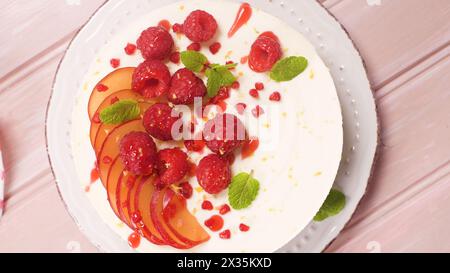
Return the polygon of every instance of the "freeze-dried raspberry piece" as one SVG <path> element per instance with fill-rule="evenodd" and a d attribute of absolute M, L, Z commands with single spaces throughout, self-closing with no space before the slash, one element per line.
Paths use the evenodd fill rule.
<path fill-rule="evenodd" d="M 216 194 L 227 188 L 231 181 L 231 170 L 228 161 L 222 158 L 215 154 L 210 154 L 202 159 L 197 167 L 196 172 L 196 176 L 201 187 L 207 192 L 211 194 Z"/>
<path fill-rule="evenodd" d="M 180 118 L 180 117 L 176 115 L 172 116 L 172 108 L 168 104 L 162 103 L 158 103 L 151 106 L 145 113 L 143 119 L 143 124 L 147 132 L 152 136 L 160 140 L 166 141 L 173 140 L 172 132 L 172 128 L 175 124 Z M 174 129 L 174 133 L 180 133 L 182 129 L 180 125 L 179 131 Z"/>
<path fill-rule="evenodd" d="M 138 48 L 141 52 L 142 56 L 146 59 L 153 59 L 162 60 L 168 57 L 171 52 L 174 45 L 174 42 L 172 37 L 168 31 L 162 27 L 151 27 L 143 31 L 138 39 L 136 43 Z"/>
<path fill-rule="evenodd" d="M 277 91 L 274 92 L 270 95 L 269 100 L 274 101 L 280 101 L 281 99 L 281 94 Z"/>
<path fill-rule="evenodd" d="M 282 55 L 282 50 L 279 42 L 276 40 L 267 36 L 260 36 L 252 45 L 248 61 L 250 67 L 253 71 L 258 72 L 266 72 L 271 70 L 273 66 L 277 61 L 281 59 Z"/>
<path fill-rule="evenodd" d="M 213 16 L 206 12 L 201 10 L 197 10 L 192 12 L 191 12 L 184 22 L 183 27 L 183 32 L 191 41 L 196 42 L 204 42 L 210 40 L 215 35 L 218 26 L 216 21 Z"/>
<path fill-rule="evenodd" d="M 199 78 L 191 71 L 185 68 L 184 68 L 177 71 L 172 77 L 171 82 L 171 86 L 168 92 L 168 100 L 175 104 L 191 104 L 194 102 L 194 98 L 197 97 L 202 98 L 206 93 L 206 88 L 204 82 Z"/>
<path fill-rule="evenodd" d="M 174 148 L 172 149 L 165 149 L 158 152 L 158 171 L 160 179 L 163 184 L 168 185 L 175 183 L 181 180 L 187 173 L 189 169 L 188 159 L 187 155 L 183 151 L 178 148 Z"/>
<path fill-rule="evenodd" d="M 203 130 L 203 135 L 206 142 L 207 147 L 216 154 L 223 155 L 233 151 L 237 148 L 242 145 L 246 138 L 246 130 L 244 126 L 240 120 L 234 115 L 230 114 L 219 114 L 213 119 L 208 121 L 205 126 Z"/>
<path fill-rule="evenodd" d="M 156 146 L 153 140 L 147 133 L 143 132 L 131 132 L 124 136 L 120 142 L 120 157 L 126 169 L 136 175 L 151 175 L 156 167 L 157 157 L 157 153 Z"/>
<path fill-rule="evenodd" d="M 170 84 L 171 77 L 168 68 L 165 64 L 160 61 L 156 60 L 147 60 L 140 64 L 135 70 L 132 77 L 132 86 L 133 90 L 138 91 L 142 95 L 147 98 L 152 98 L 160 96 L 168 91 Z"/>

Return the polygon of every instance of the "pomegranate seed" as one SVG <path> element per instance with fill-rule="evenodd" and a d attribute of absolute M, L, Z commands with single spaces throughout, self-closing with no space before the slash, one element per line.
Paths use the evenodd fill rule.
<path fill-rule="evenodd" d="M 217 54 L 221 47 L 221 44 L 218 42 L 214 42 L 216 43 L 211 44 L 209 48 L 210 52 L 215 55 L 216 54 Z"/>
<path fill-rule="evenodd" d="M 269 100 L 274 101 L 280 101 L 281 99 L 281 95 L 280 93 L 276 91 L 277 92 L 274 92 L 270 95 Z"/>
<path fill-rule="evenodd" d="M 264 88 L 264 84 L 260 82 L 258 82 L 255 84 L 255 88 L 259 91 L 263 90 Z"/>
<path fill-rule="evenodd" d="M 238 103 L 237 105 L 236 103 L 236 108 L 238 112 L 240 115 L 244 114 L 244 112 L 247 106 L 245 103 Z"/>
<path fill-rule="evenodd" d="M 207 219 L 204 223 L 209 229 L 213 231 L 217 231 L 221 230 L 224 224 L 224 222 L 221 216 L 217 215 L 213 215 L 211 218 Z"/>
<path fill-rule="evenodd" d="M 128 43 L 126 47 L 125 46 L 124 50 L 127 55 L 133 55 L 135 53 L 137 46 L 134 44 Z"/>
<path fill-rule="evenodd" d="M 134 224 L 136 224 L 142 221 L 142 218 L 139 212 L 136 212 L 131 215 L 131 219 Z"/>
<path fill-rule="evenodd" d="M 186 48 L 189 50 L 195 51 L 199 51 L 201 50 L 201 46 L 200 43 L 196 43 L 196 42 L 191 44 Z"/>
<path fill-rule="evenodd" d="M 98 84 L 96 87 L 97 91 L 102 92 L 104 92 L 108 90 L 109 88 L 109 87 L 103 84 Z"/>
<path fill-rule="evenodd" d="M 255 118 L 259 118 L 263 113 L 264 115 L 264 111 L 263 108 L 258 105 L 252 110 L 252 113 Z"/>
<path fill-rule="evenodd" d="M 170 61 L 175 64 L 179 64 L 180 62 L 180 52 L 173 52 L 170 57 Z"/>
<path fill-rule="evenodd" d="M 183 33 L 183 25 L 178 23 L 175 23 L 172 27 L 173 32 L 176 33 Z"/>
<path fill-rule="evenodd" d="M 213 206 L 211 202 L 207 200 L 203 201 L 202 205 L 202 209 L 207 210 L 212 210 L 213 208 Z"/>
<path fill-rule="evenodd" d="M 235 81 L 231 86 L 232 89 L 239 89 L 240 87 L 240 83 L 237 81 Z"/>
<path fill-rule="evenodd" d="M 239 225 L 239 229 L 243 232 L 245 232 L 249 231 L 250 227 L 249 226 L 242 223 Z"/>
<path fill-rule="evenodd" d="M 228 229 L 226 230 L 225 230 L 219 234 L 220 238 L 223 239 L 230 239 L 231 237 L 231 233 L 229 229 Z"/>
<path fill-rule="evenodd" d="M 171 27 L 172 27 L 169 21 L 167 20 L 161 20 L 158 24 L 158 26 L 163 28 L 167 30 L 168 31 L 170 31 Z"/>
<path fill-rule="evenodd" d="M 249 92 L 250 96 L 251 96 L 255 98 L 259 98 L 259 94 L 258 90 L 254 89 L 251 89 Z"/>
<path fill-rule="evenodd" d="M 113 97 L 110 101 L 110 103 L 111 105 L 119 101 L 119 98 L 117 96 Z"/>
<path fill-rule="evenodd" d="M 113 68 L 116 68 L 120 66 L 120 59 L 114 58 L 110 60 L 110 63 Z"/>
<path fill-rule="evenodd" d="M 222 216 L 223 215 L 227 213 L 230 212 L 231 209 L 229 205 L 225 204 L 221 206 L 219 210 L 219 212 Z"/>
<path fill-rule="evenodd" d="M 98 111 L 97 113 L 95 113 L 92 119 L 92 123 L 93 122 L 98 124 L 101 123 L 101 120 L 99 116 L 99 115 Z"/>

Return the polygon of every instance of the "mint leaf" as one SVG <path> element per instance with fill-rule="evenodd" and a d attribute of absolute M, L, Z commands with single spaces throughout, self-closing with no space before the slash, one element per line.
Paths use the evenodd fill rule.
<path fill-rule="evenodd" d="M 314 220 L 315 221 L 319 222 L 336 215 L 344 208 L 346 203 L 346 199 L 345 195 L 341 192 L 337 190 L 333 189 L 332 188 L 328 196 L 317 214 L 315 215 Z"/>
<path fill-rule="evenodd" d="M 127 121 L 135 119 L 140 115 L 140 108 L 137 101 L 131 100 L 121 100 L 104 109 L 100 114 L 100 120 L 105 124 L 120 124 Z"/>
<path fill-rule="evenodd" d="M 207 85 L 207 93 L 210 98 L 216 96 L 220 88 L 226 86 L 230 86 L 236 81 L 236 77 L 228 70 L 234 67 L 238 64 L 232 64 L 224 65 L 212 64 L 209 69 L 207 69 L 205 73 L 208 78 Z"/>
<path fill-rule="evenodd" d="M 199 52 L 195 51 L 182 51 L 180 55 L 182 63 L 183 63 L 186 68 L 194 72 L 200 72 L 203 68 L 203 67 L 208 61 L 206 57 L 206 56 Z"/>
<path fill-rule="evenodd" d="M 231 183 L 229 187 L 228 196 L 230 204 L 233 208 L 237 210 L 242 209 L 249 207 L 256 197 L 258 193 L 259 189 L 259 182 L 253 176 L 253 171 L 249 174 L 244 172 L 233 177 Z"/>
<path fill-rule="evenodd" d="M 270 73 L 270 78 L 275 81 L 278 82 L 290 81 L 302 73 L 306 69 L 308 65 L 308 61 L 306 58 L 299 56 L 292 56 L 280 60 L 275 64 Z"/>

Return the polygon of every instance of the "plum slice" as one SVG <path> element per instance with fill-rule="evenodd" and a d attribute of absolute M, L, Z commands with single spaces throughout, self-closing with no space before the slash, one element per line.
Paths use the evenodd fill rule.
<path fill-rule="evenodd" d="M 162 215 L 165 222 L 169 228 L 183 243 L 194 246 L 200 244 L 209 240 L 210 236 L 197 221 L 196 217 L 191 214 L 187 208 L 186 199 L 181 195 L 169 188 L 165 190 L 163 201 L 163 206 Z"/>
<path fill-rule="evenodd" d="M 97 160 L 99 169 L 99 176 L 104 186 L 106 186 L 108 175 L 108 170 L 112 163 L 112 159 L 116 158 L 119 154 L 119 144 L 124 135 L 130 132 L 135 131 L 141 131 L 145 132 L 141 119 L 125 122 L 112 130 L 103 143 L 98 154 Z M 122 167 L 120 170 L 124 169 Z"/>
<path fill-rule="evenodd" d="M 132 76 L 135 69 L 134 67 L 127 67 L 123 68 L 120 68 L 110 73 L 101 80 L 94 88 L 91 94 L 88 104 L 88 110 L 89 118 L 91 121 L 99 106 L 104 100 L 108 96 L 113 93 L 120 90 L 131 89 Z M 100 89 L 100 92 L 98 86 L 102 86 L 107 88 L 107 90 Z"/>
<path fill-rule="evenodd" d="M 122 90 L 112 93 L 103 100 L 100 104 L 95 112 L 96 113 L 100 113 L 106 108 L 111 105 L 115 102 L 121 100 L 129 99 L 130 100 L 134 100 L 140 102 L 144 102 L 144 100 L 142 96 L 138 93 L 131 90 Z M 94 147 L 95 139 L 97 135 L 98 128 L 103 124 L 101 123 L 95 122 L 91 122 L 90 133 L 90 138 L 92 146 Z"/>
<path fill-rule="evenodd" d="M 110 168 L 109 169 L 107 177 L 108 177 L 106 184 L 107 198 L 110 205 L 117 217 L 121 218 L 118 211 L 116 189 L 122 178 L 123 174 L 123 167 L 121 163 L 120 159 L 117 155 L 113 160 Z"/>

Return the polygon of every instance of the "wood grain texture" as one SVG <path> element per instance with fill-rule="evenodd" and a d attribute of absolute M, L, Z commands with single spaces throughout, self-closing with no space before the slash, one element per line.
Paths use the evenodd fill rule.
<path fill-rule="evenodd" d="M 320 0 L 323 4 L 346 28 L 358 47 L 367 65 L 370 80 L 374 88 L 381 119 L 383 145 L 374 178 L 365 197 L 349 225 L 327 251 L 337 252 L 424 251 L 450 251 L 450 235 L 447 231 L 450 221 L 447 211 L 450 207 L 449 189 L 450 183 L 450 44 L 450 0 L 429 0 L 425 6 L 422 0 L 378 0 L 381 5 L 373 5 L 374 0 Z M 81 5 L 67 5 L 78 1 L 49 0 L 29 1 L 4 0 L 0 4 L 0 46 L 0 142 L 3 148 L 6 172 L 6 212 L 0 223 L 0 252 L 65 252 L 76 251 L 91 252 L 96 250 L 81 233 L 65 209 L 58 195 L 46 154 L 44 128 L 46 108 L 55 71 L 64 50 L 77 30 L 104 0 L 80 0 Z"/>

